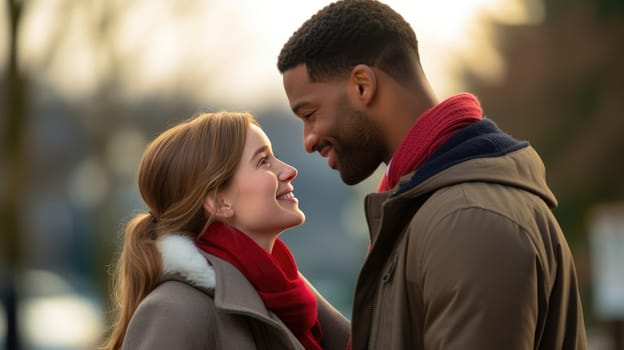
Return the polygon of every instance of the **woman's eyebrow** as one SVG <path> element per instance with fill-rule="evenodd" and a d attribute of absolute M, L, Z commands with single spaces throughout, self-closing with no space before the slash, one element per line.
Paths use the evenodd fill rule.
<path fill-rule="evenodd" d="M 250 160 L 250 161 L 254 159 L 257 155 L 263 152 L 267 152 L 269 151 L 269 147 L 266 145 L 262 145 L 264 146 L 259 147 L 253 154 Z"/>

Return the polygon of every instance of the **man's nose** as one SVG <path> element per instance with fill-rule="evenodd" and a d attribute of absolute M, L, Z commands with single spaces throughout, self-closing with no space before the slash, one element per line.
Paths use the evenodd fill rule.
<path fill-rule="evenodd" d="M 319 142 L 319 138 L 318 137 L 312 129 L 311 127 L 305 126 L 304 129 L 303 141 L 305 150 L 309 153 L 313 153 L 316 149 L 316 145 L 317 146 Z"/>

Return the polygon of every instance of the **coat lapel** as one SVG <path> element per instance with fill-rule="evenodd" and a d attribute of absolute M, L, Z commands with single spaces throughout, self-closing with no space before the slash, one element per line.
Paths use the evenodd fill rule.
<path fill-rule="evenodd" d="M 252 285 L 242 274 L 239 270 L 229 263 L 215 256 L 199 250 L 189 237 L 178 234 L 171 234 L 160 237 L 157 241 L 157 245 L 161 254 L 163 266 L 163 280 L 179 280 L 194 286 L 213 298 L 217 309 L 229 313 L 242 315 L 256 319 L 267 325 L 283 339 L 288 339 L 294 349 L 303 350 L 301 344 L 283 322 L 274 314 L 268 310 Z"/>

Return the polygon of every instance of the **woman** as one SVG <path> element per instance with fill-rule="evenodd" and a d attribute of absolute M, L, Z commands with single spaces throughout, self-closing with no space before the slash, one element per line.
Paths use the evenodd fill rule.
<path fill-rule="evenodd" d="M 297 176 L 297 170 L 274 156 L 268 138 L 250 114 L 221 112 L 202 115 L 169 129 L 155 139 L 146 149 L 139 168 L 138 185 L 149 212 L 138 215 L 127 224 L 123 248 L 118 264 L 116 294 L 119 314 L 105 349 L 345 349 L 349 331 L 348 321 L 321 297 L 299 273 L 290 251 L 278 237 L 284 230 L 302 224 L 305 219 L 293 194 L 292 180 Z"/>

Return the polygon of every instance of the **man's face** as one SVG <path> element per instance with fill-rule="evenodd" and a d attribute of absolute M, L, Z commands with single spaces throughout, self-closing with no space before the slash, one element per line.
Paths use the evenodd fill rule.
<path fill-rule="evenodd" d="M 329 167 L 338 170 L 344 183 L 350 185 L 357 184 L 372 174 L 383 160 L 384 149 L 380 129 L 365 112 L 357 110 L 349 101 L 347 94 L 349 84 L 348 79 L 322 82 L 311 82 L 305 65 L 301 64 L 285 72 L 283 76 L 283 83 L 292 111 L 304 122 L 303 139 L 305 150 L 310 153 L 317 152 L 327 160 Z"/>

